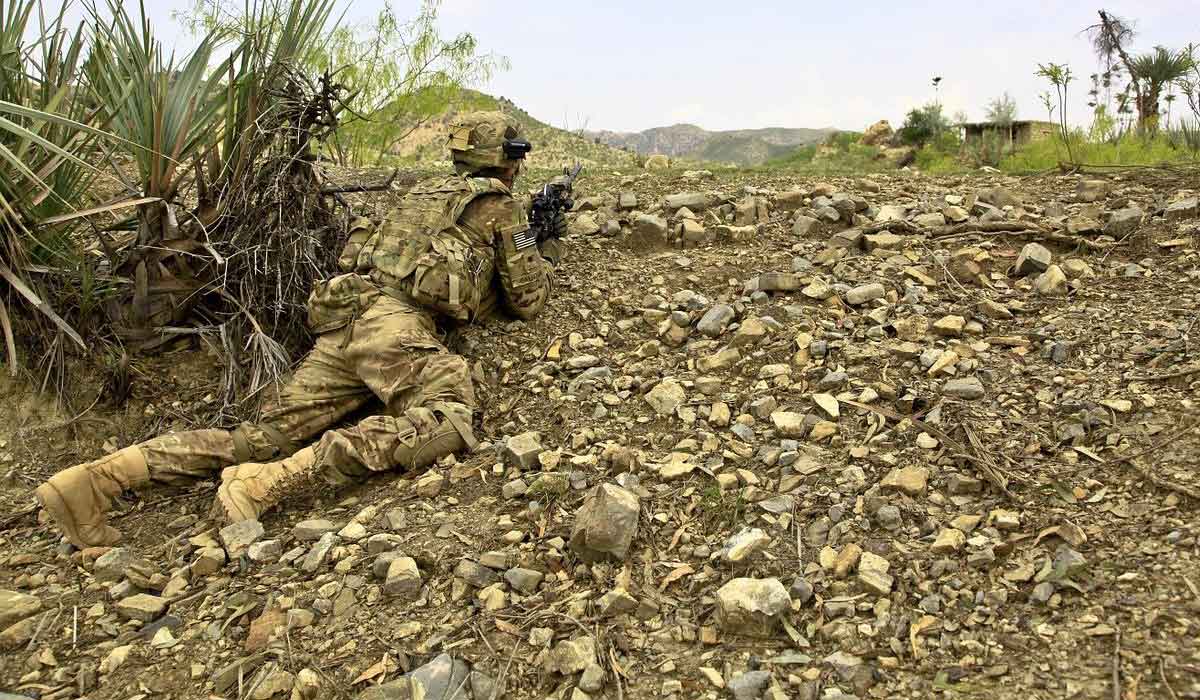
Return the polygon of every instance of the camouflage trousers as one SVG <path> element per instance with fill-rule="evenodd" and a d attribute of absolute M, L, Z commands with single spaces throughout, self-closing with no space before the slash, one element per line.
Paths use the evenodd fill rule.
<path fill-rule="evenodd" d="M 463 357 L 449 353 L 436 336 L 436 326 L 427 311 L 382 295 L 348 326 L 321 334 L 289 380 L 268 403 L 259 423 L 245 423 L 232 431 L 214 429 L 187 431 L 160 436 L 137 445 L 145 457 L 152 482 L 177 483 L 217 475 L 223 468 L 246 462 L 264 462 L 284 458 L 316 439 L 317 471 L 330 483 L 346 483 L 369 473 L 397 467 L 391 461 L 396 439 L 389 427 L 409 409 L 433 408 L 446 403 L 458 403 L 473 411 L 475 403 L 469 365 Z M 338 427 L 345 419 L 375 403 L 383 415 L 371 415 L 351 425 Z"/>

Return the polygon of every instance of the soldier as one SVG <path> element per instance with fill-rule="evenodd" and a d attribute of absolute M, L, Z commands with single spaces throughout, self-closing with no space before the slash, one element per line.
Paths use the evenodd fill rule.
<path fill-rule="evenodd" d="M 475 400 L 468 361 L 447 351 L 438 338 L 438 322 L 470 322 L 486 318 L 498 305 L 522 320 L 537 316 L 547 301 L 565 227 L 561 214 L 555 219 L 553 235 L 540 242 L 511 190 L 530 145 L 521 139 L 517 122 L 500 111 L 465 115 L 450 127 L 449 146 L 457 175 L 431 179 L 415 185 L 396 210 L 377 227 L 364 219 L 356 221 L 338 263 L 344 274 L 316 284 L 309 300 L 308 322 L 316 337 L 315 345 L 256 423 L 243 423 L 233 430 L 197 430 L 164 435 L 56 474 L 36 490 L 37 500 L 76 547 L 115 544 L 122 535 L 104 517 L 113 499 L 126 489 L 153 483 L 178 483 L 222 473 L 213 515 L 227 522 L 253 519 L 308 483 L 349 484 L 382 470 L 425 467 L 446 456 L 475 446 L 472 423 Z M 335 427 L 373 401 L 381 410 L 350 426 Z"/>

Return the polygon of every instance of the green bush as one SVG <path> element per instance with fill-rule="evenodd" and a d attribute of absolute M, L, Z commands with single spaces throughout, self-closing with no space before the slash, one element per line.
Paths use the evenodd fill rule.
<path fill-rule="evenodd" d="M 898 133 L 901 141 L 907 145 L 916 146 L 922 146 L 934 140 L 939 140 L 946 134 L 956 131 L 943 113 L 941 104 L 932 103 L 910 111 Z"/>

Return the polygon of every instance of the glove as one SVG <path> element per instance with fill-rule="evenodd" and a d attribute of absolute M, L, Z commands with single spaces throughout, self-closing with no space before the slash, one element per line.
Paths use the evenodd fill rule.
<path fill-rule="evenodd" d="M 549 262 L 552 267 L 557 267 L 562 259 L 565 248 L 564 243 L 558 238 L 550 238 L 540 243 L 540 252 L 542 257 Z"/>

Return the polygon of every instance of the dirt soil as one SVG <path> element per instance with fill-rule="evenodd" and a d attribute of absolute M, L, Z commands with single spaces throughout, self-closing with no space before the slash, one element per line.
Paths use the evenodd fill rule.
<path fill-rule="evenodd" d="M 208 512 L 216 481 L 127 496 L 112 522 L 125 533 L 120 552 L 75 551 L 30 508 L 32 487 L 57 470 L 166 431 L 209 424 L 217 410 L 221 357 L 197 344 L 131 362 L 128 399 L 116 407 L 105 396 L 111 378 L 96 370 L 72 388 L 71 411 L 61 412 L 25 379 L 0 382 L 0 691 L 41 698 L 410 698 L 398 679 L 445 654 L 469 664 L 476 675 L 432 697 L 585 698 L 1200 698 L 1200 291 L 1196 174 L 1148 170 L 1092 175 L 926 177 L 910 173 L 817 181 L 785 174 L 584 173 L 577 214 L 551 306 L 534 322 L 496 322 L 460 332 L 453 346 L 475 363 L 482 407 L 479 450 L 420 474 L 384 474 L 355 489 L 304 495 L 265 517 L 257 546 L 228 556 Z M 587 526 L 633 536 L 625 556 L 598 556 L 571 542 L 581 504 L 601 484 L 617 484 L 637 497 L 636 532 L 612 519 Z M 662 243 L 659 225 L 642 214 L 676 225 L 694 214 L 686 249 Z M 405 588 L 387 563 L 402 554 L 416 562 L 420 584 Z M 668 194 L 698 192 L 685 212 Z"/>

